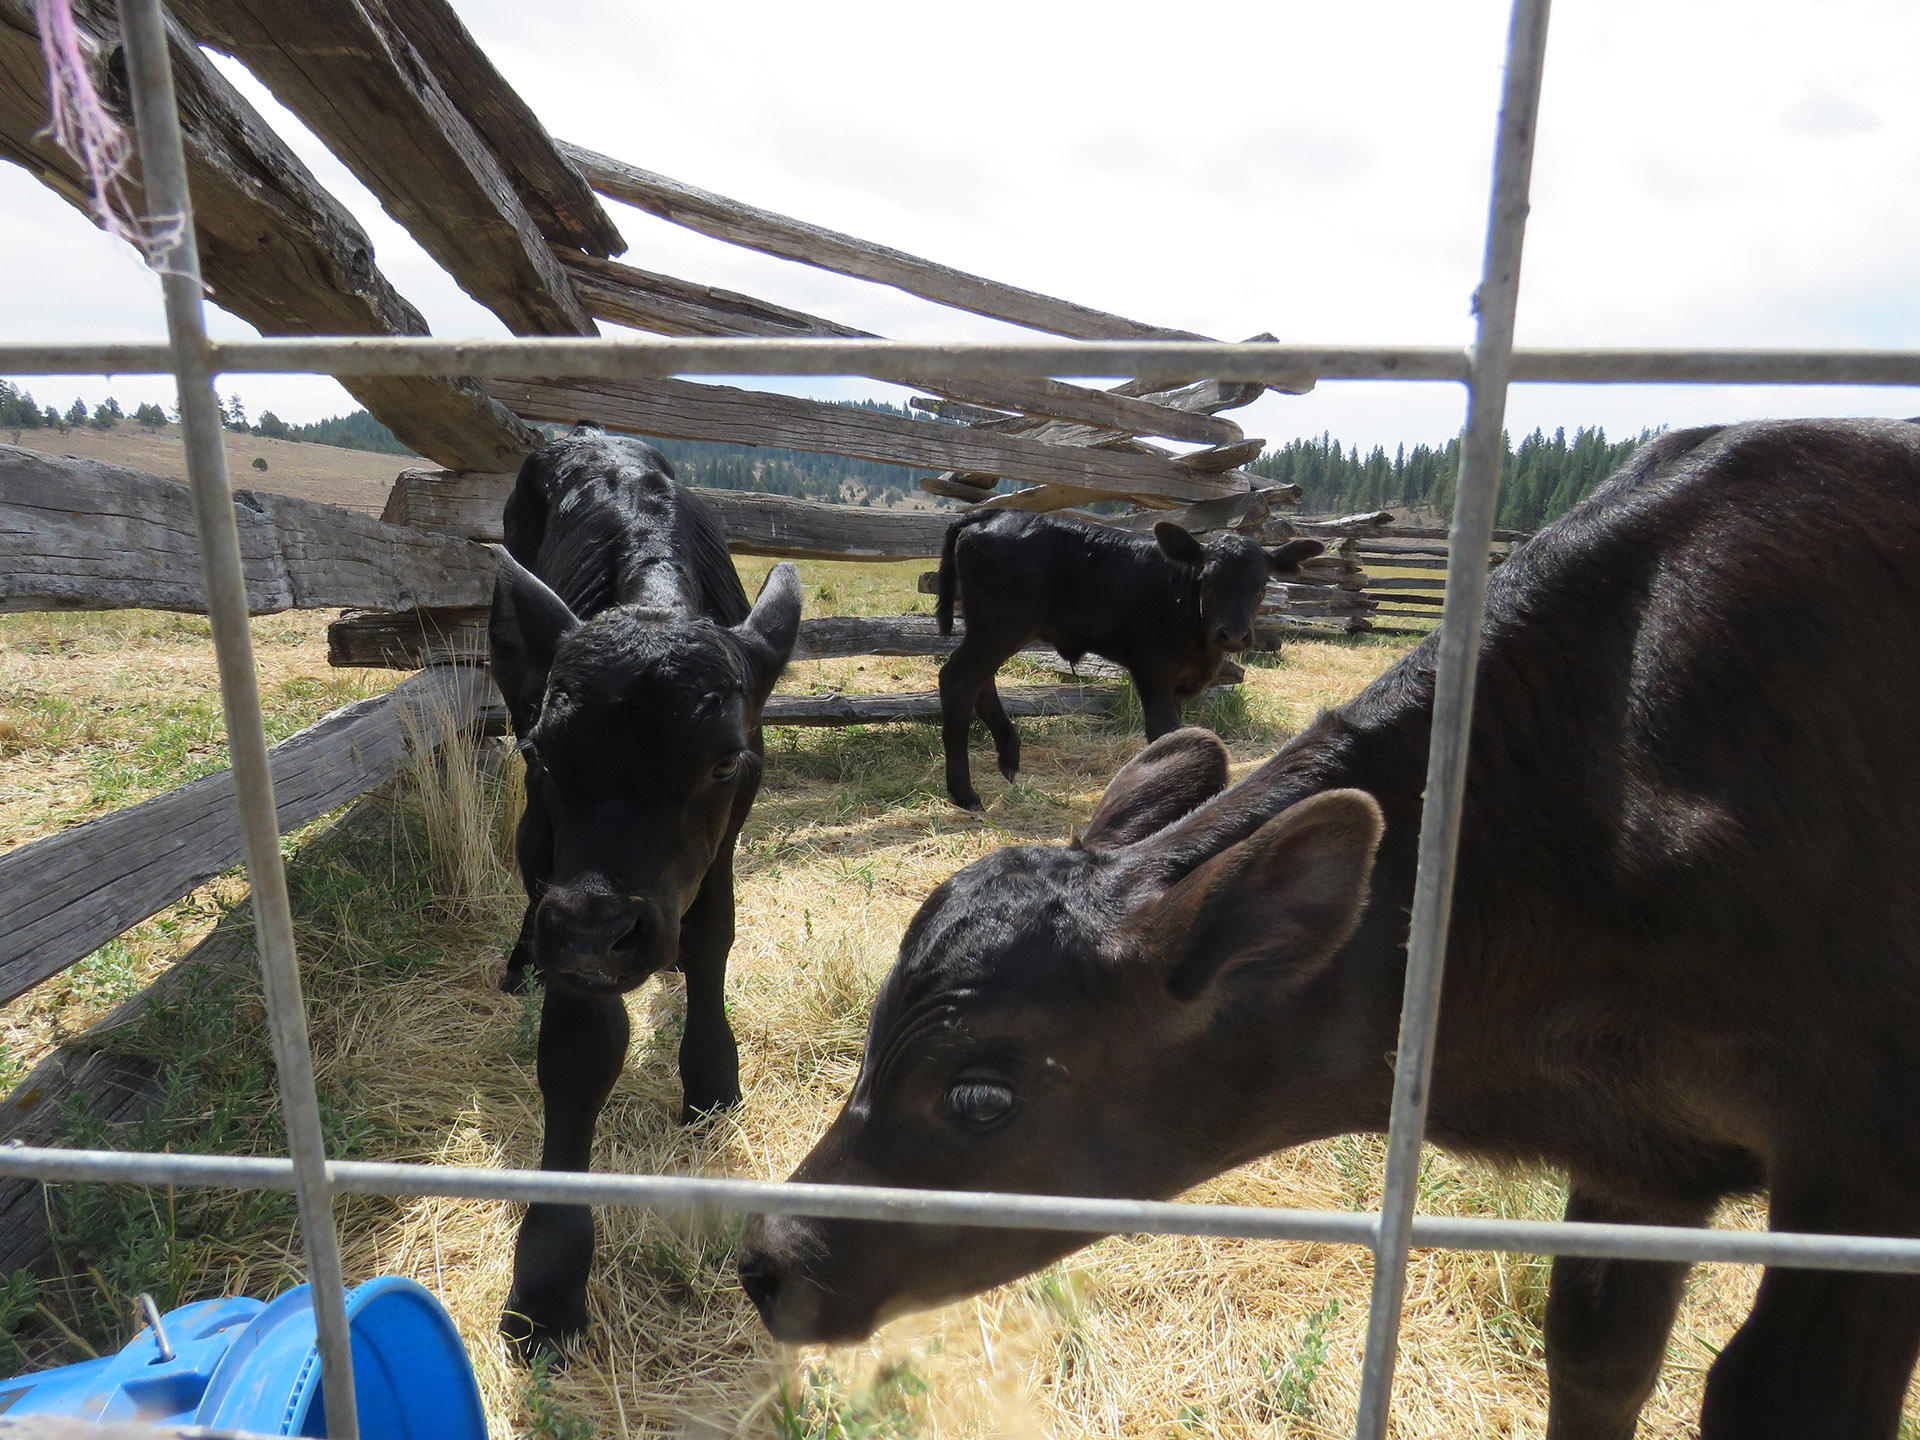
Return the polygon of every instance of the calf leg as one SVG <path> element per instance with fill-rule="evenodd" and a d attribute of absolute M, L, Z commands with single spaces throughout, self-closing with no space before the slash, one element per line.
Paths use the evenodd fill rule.
<path fill-rule="evenodd" d="M 966 635 L 939 672 L 946 788 L 953 803 L 965 809 L 978 810 L 985 808 L 971 782 L 967 745 L 970 727 L 982 687 L 991 684 L 993 676 L 1026 638 L 1021 635 L 1002 648 L 999 637 L 990 640 L 970 619 Z"/>
<path fill-rule="evenodd" d="M 1559 1256 L 1553 1262 L 1546 1312 L 1545 1337 L 1550 1392 L 1548 1430 L 1549 1440 L 1632 1440 L 1639 1414 L 1655 1384 L 1688 1269 L 1688 1264 Z M 1679 1225 L 1704 1225 L 1716 1200 L 1696 1202 L 1653 1199 L 1638 1195 L 1628 1198 L 1576 1177 L 1570 1188 L 1565 1217 L 1569 1221 Z"/>
<path fill-rule="evenodd" d="M 1146 737 L 1149 742 L 1181 727 L 1181 705 L 1171 686 L 1134 674 L 1133 679 L 1143 710 Z"/>
<path fill-rule="evenodd" d="M 1830 1437 L 1834 1440 L 1891 1440 L 1899 1430 L 1903 1397 L 1920 1349 L 1920 1277 L 1768 1268 L 1751 1313 L 1709 1372 L 1699 1431 L 1703 1440 L 1783 1440 L 1787 1437 Z M 1807 1232 L 1914 1235 L 1920 1228 L 1909 1199 L 1887 1196 L 1875 1179 L 1836 1164 L 1817 1176 L 1776 1176 L 1771 1209 L 1772 1228 Z"/>
<path fill-rule="evenodd" d="M 989 675 L 976 696 L 976 712 L 994 740 L 998 768 L 1004 779 L 1010 783 L 1014 781 L 1020 769 L 1020 742 L 1018 734 L 1005 710 L 993 675 Z"/>
<path fill-rule="evenodd" d="M 619 996 L 580 996 L 549 982 L 544 994 L 537 1071 L 545 1112 L 541 1170 L 587 1170 L 595 1123 L 623 1067 L 631 1030 L 624 1002 Z M 529 1206 L 516 1239 L 512 1285 L 500 1329 L 523 1358 L 578 1335 L 586 1326 L 586 1287 L 594 1243 L 594 1222 L 587 1206 L 536 1203 Z"/>
<path fill-rule="evenodd" d="M 678 1058 L 684 1092 L 680 1123 L 689 1124 L 716 1112 L 736 1106 L 741 1099 L 737 1045 L 725 1011 L 724 988 L 726 965 L 734 935 L 733 838 L 729 837 L 708 873 L 693 906 L 681 922 L 680 967 L 686 979 L 687 1009 Z"/>

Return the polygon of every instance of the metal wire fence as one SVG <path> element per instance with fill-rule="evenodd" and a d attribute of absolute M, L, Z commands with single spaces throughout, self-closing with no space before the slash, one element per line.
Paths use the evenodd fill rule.
<path fill-rule="evenodd" d="M 189 196 L 159 0 L 120 0 L 148 205 L 176 239 L 156 260 L 163 282 L 170 343 L 0 345 L 0 374 L 171 373 L 176 376 L 290 1154 L 289 1160 L 20 1147 L 0 1150 L 0 1174 L 34 1179 L 287 1190 L 296 1193 L 317 1314 L 329 1434 L 348 1440 L 357 1433 L 333 1198 L 354 1193 L 637 1206 L 678 1213 L 753 1212 L 1112 1233 L 1204 1235 L 1365 1245 L 1374 1253 L 1374 1280 L 1355 1436 L 1379 1440 L 1386 1431 L 1409 1246 L 1920 1273 L 1920 1240 L 1421 1216 L 1413 1213 L 1455 862 L 1507 386 L 1513 381 L 1920 384 L 1920 352 L 1514 350 L 1512 339 L 1550 0 L 1517 0 L 1512 13 L 1475 342 L 1469 349 L 1134 342 L 925 345 L 871 340 L 286 339 L 214 344 L 206 334 Z M 631 377 L 683 374 L 858 374 L 885 380 L 937 374 L 958 378 L 1037 379 L 1060 375 L 1275 380 L 1307 372 L 1324 379 L 1464 381 L 1468 408 L 1446 584 L 1433 729 L 1381 1212 L 1377 1214 L 704 1179 L 327 1161 L 324 1152 L 252 656 L 244 588 L 214 380 L 219 373 Z"/>

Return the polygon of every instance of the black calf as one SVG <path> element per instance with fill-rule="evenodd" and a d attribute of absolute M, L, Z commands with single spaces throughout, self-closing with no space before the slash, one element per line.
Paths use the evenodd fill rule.
<path fill-rule="evenodd" d="M 1181 702 L 1202 691 L 1217 675 L 1223 656 L 1251 645 L 1258 606 L 1268 581 L 1325 549 L 1318 540 L 1291 540 L 1269 552 L 1247 537 L 1228 533 L 1204 544 L 1175 523 L 1161 522 L 1149 537 L 1088 521 L 1009 510 L 976 511 L 955 521 L 946 534 L 939 574 L 938 617 L 942 634 L 951 633 L 956 589 L 965 602 L 965 636 L 940 673 L 947 789 L 955 805 L 982 808 L 971 782 L 966 746 L 971 719 L 976 712 L 994 739 L 1000 772 L 1011 781 L 1019 770 L 1019 740 L 996 691 L 993 677 L 1006 660 L 1034 638 L 1044 639 L 1072 663 L 1092 652 L 1127 668 L 1141 700 L 1149 740 L 1179 727 Z"/>
<path fill-rule="evenodd" d="M 762 775 L 759 714 L 794 644 L 801 610 L 794 567 L 776 565 L 751 613 L 716 520 L 674 481 L 665 461 L 650 446 L 584 426 L 530 455 L 509 498 L 490 631 L 493 668 L 526 760 L 527 805 L 516 843 L 528 904 L 504 983 L 516 991 L 532 965 L 545 980 L 537 1070 L 546 1112 L 542 1169 L 587 1169 L 595 1122 L 622 1068 L 630 1032 L 622 996 L 658 971 L 678 967 L 686 977 L 688 1013 L 678 1058 L 684 1087 L 683 1124 L 739 1101 L 737 1051 L 723 1008 L 724 969 L 733 937 L 732 851 Z M 587 1207 L 535 1204 L 522 1224 L 502 1331 L 523 1349 L 552 1343 L 583 1330 L 594 1224 Z"/>

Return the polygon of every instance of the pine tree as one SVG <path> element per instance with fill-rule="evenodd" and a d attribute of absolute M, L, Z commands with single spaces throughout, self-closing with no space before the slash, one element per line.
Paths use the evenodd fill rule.
<path fill-rule="evenodd" d="M 86 425 L 88 421 L 89 413 L 84 400 L 76 398 L 63 417 L 68 428 Z"/>

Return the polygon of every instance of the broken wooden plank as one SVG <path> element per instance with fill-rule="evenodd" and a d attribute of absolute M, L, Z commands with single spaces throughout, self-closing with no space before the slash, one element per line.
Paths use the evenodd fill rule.
<path fill-rule="evenodd" d="M 1020 418 L 1006 412 L 937 397 L 914 396 L 909 399 L 909 406 L 957 423 L 979 425 Z"/>
<path fill-rule="evenodd" d="M 937 723 L 940 718 L 940 699 L 937 690 L 863 695 L 835 694 L 804 696 L 777 694 L 771 698 L 761 718 L 767 726 L 817 727 L 900 722 Z M 1114 686 L 1040 685 L 1002 688 L 999 692 L 1007 716 L 1014 718 L 1108 713 L 1118 706 L 1122 691 Z"/>
<path fill-rule="evenodd" d="M 699 285 L 611 261 L 574 254 L 559 254 L 583 303 L 597 319 L 669 335 L 879 338 L 868 332 L 734 292 Z M 935 378 L 908 382 L 956 401 L 1117 428 L 1121 431 L 1219 445 L 1241 441 L 1240 427 L 1218 417 L 1048 379 L 1019 381 L 952 381 Z"/>
<path fill-rule="evenodd" d="M 1163 407 L 1211 415 L 1220 410 L 1242 406 L 1259 397 L 1265 387 L 1254 383 L 1205 380 L 1169 388 L 1145 381 L 1130 381 L 1107 392 L 1114 395 L 1141 398 Z M 1127 442 L 1130 433 L 1061 423 L 1024 416 L 996 417 L 967 422 L 977 428 L 1065 445 L 1101 447 Z M 996 496 L 989 503 L 998 508 L 1016 508 L 1042 512 L 1061 510 L 1106 497 L 1043 486 Z M 997 485 L 1000 476 L 949 472 L 935 478 L 944 483 L 991 488 Z M 1258 488 L 1259 482 L 1252 476 L 1235 476 L 1247 487 Z M 1133 498 L 1152 509 L 1158 502 L 1145 496 Z M 1252 337 L 1255 341 L 1272 340 L 1271 334 Z M 923 485 L 933 493 L 953 493 Z"/>
<path fill-rule="evenodd" d="M 0 1004 L 12 999 L 205 882 L 240 863 L 242 847 L 231 771 L 221 771 L 134 806 L 18 847 L 0 858 Z M 398 770 L 418 743 L 435 744 L 448 727 L 470 724 L 493 694 L 491 679 L 475 669 L 445 666 L 410 678 L 389 692 L 339 709 L 269 751 L 282 833 L 346 803 Z"/>
<path fill-rule="evenodd" d="M 503 77 L 446 0 L 380 0 L 388 16 L 400 27 L 459 111 L 486 142 L 542 234 L 548 240 L 600 258 L 625 251 L 626 242 L 587 181 L 558 148 L 533 111 Z"/>
<path fill-rule="evenodd" d="M 1196 503 L 1182 509 L 1133 514 L 1117 517 L 1108 522 L 1125 529 L 1146 530 L 1163 520 L 1178 524 L 1198 535 L 1229 528 L 1257 534 L 1267 523 L 1274 507 L 1297 504 L 1302 494 L 1300 486 L 1262 484 L 1244 493 Z"/>
<path fill-rule="evenodd" d="M 487 381 L 488 392 L 526 419 L 565 423 L 584 419 L 643 435 L 772 446 L 844 455 L 910 467 L 990 472 L 1041 484 L 1068 484 L 1106 496 L 1140 494 L 1188 502 L 1245 489 L 1247 481 L 1231 476 L 1199 476 L 1159 457 L 1043 444 L 1020 437 L 984 434 L 974 429 L 778 394 L 664 379 L 565 383 L 506 380 Z"/>
<path fill-rule="evenodd" d="M 371 242 L 354 218 L 330 195 L 179 27 L 170 24 L 169 35 L 203 273 L 213 302 L 269 335 L 425 335 L 426 321 L 391 286 L 374 264 Z M 411 449 L 451 468 L 505 468 L 538 444 L 541 437 L 487 397 L 475 381 L 394 377 L 352 377 L 341 383 Z M 0 0 L 0 157 L 20 165 L 91 218 L 88 183 L 79 163 L 47 138 L 44 59 L 29 0 Z M 105 62 L 118 51 L 118 21 L 111 4 L 86 0 L 75 6 L 75 22 L 103 93 L 124 121 L 130 121 L 118 68 Z"/>
<path fill-rule="evenodd" d="M 139 607 L 207 613 L 190 487 L 134 469 L 0 445 L 0 611 Z M 250 611 L 259 614 L 298 608 L 357 606 L 391 609 L 483 603 L 492 595 L 493 556 L 483 547 L 460 539 L 394 526 L 341 506 L 242 489 L 233 500 Z"/>
<path fill-rule="evenodd" d="M 1193 332 L 1146 324 L 995 281 L 731 199 L 633 166 L 563 140 L 559 145 L 598 191 L 670 222 L 734 244 L 845 275 L 889 285 L 928 300 L 1049 333 L 1083 339 L 1204 339 Z"/>
<path fill-rule="evenodd" d="M 952 513 L 880 509 L 754 492 L 689 486 L 688 490 L 718 513 L 733 553 L 799 559 L 924 559 L 937 557 Z M 496 542 L 502 541 L 501 510 L 515 480 L 512 474 L 410 469 L 401 473 L 383 511 L 384 520 L 417 529 Z"/>
<path fill-rule="evenodd" d="M 280 0 L 175 0 L 173 9 L 202 42 L 240 61 L 342 161 L 435 261 L 517 335 L 590 335 L 598 332 L 492 150 L 452 100 L 402 28 L 376 0 L 307 0 L 291 7 Z"/>

